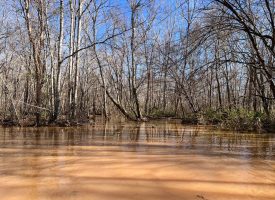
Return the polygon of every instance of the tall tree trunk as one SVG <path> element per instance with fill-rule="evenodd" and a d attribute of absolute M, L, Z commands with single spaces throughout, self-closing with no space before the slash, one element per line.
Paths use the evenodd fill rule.
<path fill-rule="evenodd" d="M 142 117 L 141 111 L 140 109 L 140 105 L 137 92 L 136 81 L 136 73 L 137 67 L 135 61 L 135 35 L 136 21 L 135 23 L 136 12 L 139 6 L 138 4 L 137 4 L 132 7 L 131 18 L 131 45 L 130 43 L 131 51 L 131 81 L 133 98 L 135 103 L 136 111 L 136 115 L 137 119 L 141 119 Z"/>
<path fill-rule="evenodd" d="M 76 114 L 77 107 L 77 103 L 79 80 L 79 69 L 80 59 L 79 61 L 80 52 L 77 52 L 76 55 L 75 62 L 74 75 L 74 79 L 72 97 L 72 118 L 75 118 Z M 78 2 L 78 6 L 77 25 L 77 29 L 76 37 L 77 35 L 76 50 L 75 48 L 76 52 L 80 47 L 81 38 L 82 22 L 82 14 L 83 0 L 79 0 Z"/>
<path fill-rule="evenodd" d="M 73 72 L 74 56 L 70 56 L 69 59 L 67 83 L 68 81 L 68 88 L 67 110 L 67 114 L 70 119 L 72 115 L 72 100 L 73 102 L 72 95 L 73 95 L 72 92 L 73 84 L 72 86 L 73 81 L 72 80 L 73 76 Z M 72 55 L 74 51 L 75 29 L 75 0 L 69 0 L 70 10 L 70 37 L 69 50 L 69 54 Z"/>
<path fill-rule="evenodd" d="M 59 11 L 60 15 L 59 26 L 58 45 L 58 49 L 57 62 L 55 70 L 55 74 L 54 85 L 53 90 L 54 88 L 54 110 L 53 112 L 52 121 L 55 121 L 57 118 L 59 113 L 60 105 L 60 72 L 62 56 L 62 51 L 63 37 L 63 33 L 64 15 L 63 0 L 60 0 L 60 6 Z"/>

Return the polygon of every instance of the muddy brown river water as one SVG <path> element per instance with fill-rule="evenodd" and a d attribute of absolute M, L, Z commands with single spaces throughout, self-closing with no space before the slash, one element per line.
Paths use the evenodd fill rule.
<path fill-rule="evenodd" d="M 175 121 L 155 121 L 146 123 L 112 122 L 106 123 L 98 122 L 94 125 L 88 125 L 72 128 L 0 128 L 0 200 L 7 200 L 142 200 L 247 200 L 251 199 L 260 200 L 275 200 L 275 134 L 239 133 L 215 131 L 209 127 L 199 126 L 185 126 Z"/>

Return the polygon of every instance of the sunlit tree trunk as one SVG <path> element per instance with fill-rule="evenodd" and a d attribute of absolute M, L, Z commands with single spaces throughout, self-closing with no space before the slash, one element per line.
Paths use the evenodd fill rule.
<path fill-rule="evenodd" d="M 77 103 L 78 99 L 77 100 L 78 95 L 79 77 L 79 69 L 80 61 L 79 56 L 80 58 L 80 53 L 79 50 L 76 54 L 75 59 L 75 63 L 73 73 L 73 80 L 72 99 L 72 108 L 71 112 L 72 118 L 75 118 L 76 114 L 77 107 Z M 76 46 L 75 50 L 77 51 L 80 47 L 81 38 L 82 26 L 82 9 L 84 1 L 85 0 L 79 0 L 78 3 L 77 23 L 76 30 L 76 38 L 77 36 Z"/>

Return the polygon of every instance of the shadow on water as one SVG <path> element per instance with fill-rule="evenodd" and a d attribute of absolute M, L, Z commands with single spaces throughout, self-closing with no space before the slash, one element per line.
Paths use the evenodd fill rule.
<path fill-rule="evenodd" d="M 52 147 L 54 148 L 76 146 L 117 146 L 121 148 L 117 150 L 130 151 L 142 154 L 176 154 L 197 153 L 218 156 L 240 157 L 246 159 L 260 158 L 267 159 L 274 159 L 275 153 L 275 134 L 270 134 L 248 133 L 226 132 L 211 130 L 211 128 L 202 126 L 184 126 L 178 123 L 172 123 L 168 121 L 157 121 L 153 122 L 145 123 L 122 122 L 116 123 L 110 122 L 104 123 L 100 122 L 95 125 L 90 125 L 79 127 L 57 128 L 59 127 L 25 128 L 0 128 L 0 148 L 36 148 L 40 149 Z"/>

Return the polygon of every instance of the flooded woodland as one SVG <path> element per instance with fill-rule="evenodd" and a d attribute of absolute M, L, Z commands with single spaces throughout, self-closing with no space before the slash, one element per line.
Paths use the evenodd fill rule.
<path fill-rule="evenodd" d="M 86 125 L 79 127 L 59 128 L 55 127 L 4 128 L 0 128 L 0 189 L 1 199 L 10 200 L 14 199 L 31 200 L 42 199 L 57 200 L 61 199 L 84 200 L 113 200 L 134 199 L 163 200 L 167 199 L 176 200 L 210 200 L 237 199 L 274 200 L 275 194 L 275 134 L 242 133 L 218 131 L 206 126 L 186 126 L 174 120 L 161 120 L 143 123 L 114 121 L 106 123 L 99 121 L 92 125 Z"/>
<path fill-rule="evenodd" d="M 275 0 L 0 0 L 0 200 L 275 200 Z"/>

